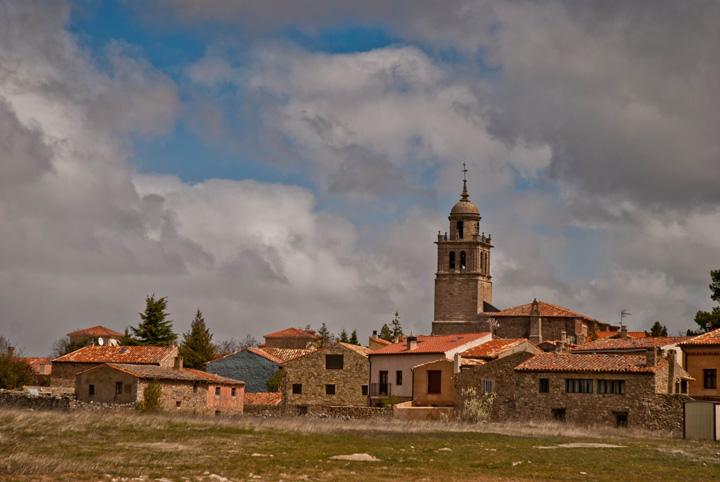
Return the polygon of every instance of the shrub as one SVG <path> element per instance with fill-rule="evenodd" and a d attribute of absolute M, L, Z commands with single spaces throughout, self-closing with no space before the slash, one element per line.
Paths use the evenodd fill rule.
<path fill-rule="evenodd" d="M 20 388 L 25 385 L 29 385 L 33 383 L 33 374 L 31 368 L 26 362 L 19 360 L 15 357 L 9 354 L 2 354 L 0 357 L 0 388 L 9 389 L 15 389 Z"/>
<path fill-rule="evenodd" d="M 462 420 L 474 423 L 484 422 L 489 421 L 496 396 L 496 393 L 479 393 L 475 387 L 466 387 L 461 390 L 461 397 L 462 401 L 459 415 Z"/>
<path fill-rule="evenodd" d="M 151 382 L 145 389 L 143 395 L 143 401 L 139 402 L 136 407 L 139 411 L 146 412 L 156 412 L 161 410 L 161 401 L 162 389 L 160 384 L 156 382 Z"/>

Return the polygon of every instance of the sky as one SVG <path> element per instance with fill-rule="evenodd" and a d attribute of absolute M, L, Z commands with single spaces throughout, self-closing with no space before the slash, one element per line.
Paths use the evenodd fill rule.
<path fill-rule="evenodd" d="M 176 332 L 186 332 L 197 307 L 203 311 L 216 340 L 261 335 L 284 327 L 326 324 L 334 332 L 356 329 L 363 338 L 399 313 L 406 332 L 429 334 L 432 318 L 436 232 L 447 230 L 447 213 L 460 194 L 463 162 L 468 164 L 469 193 L 482 215 L 481 231 L 493 234 L 494 304 L 502 308 L 542 299 L 615 324 L 624 308 L 629 329 L 641 331 L 659 319 L 673 334 L 692 327 L 695 311 L 709 308 L 709 270 L 720 268 L 720 98 L 716 82 L 720 77 L 720 3 L 713 1 L 430 1 L 227 0 L 79 1 L 0 0 L 0 333 L 29 355 L 50 353 L 53 342 L 74 329 L 100 324 L 119 330 L 138 323 L 146 295 L 167 296 Z"/>

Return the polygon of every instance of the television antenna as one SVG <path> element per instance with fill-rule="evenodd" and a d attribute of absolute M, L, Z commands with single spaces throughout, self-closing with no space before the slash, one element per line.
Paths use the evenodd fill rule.
<path fill-rule="evenodd" d="M 633 315 L 626 309 L 622 309 L 620 313 L 620 325 L 622 328 L 624 318 L 625 318 Z"/>

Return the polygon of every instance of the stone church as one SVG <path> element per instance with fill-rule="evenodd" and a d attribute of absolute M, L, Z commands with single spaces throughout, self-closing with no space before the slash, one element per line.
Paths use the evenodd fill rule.
<path fill-rule="evenodd" d="M 460 200 L 452 207 L 449 217 L 449 231 L 437 234 L 437 269 L 435 279 L 433 335 L 440 335 L 491 331 L 497 336 L 503 338 L 528 338 L 537 344 L 564 340 L 570 343 L 582 343 L 596 331 L 614 331 L 618 328 L 565 308 L 536 300 L 524 305 L 501 310 L 492 305 L 493 283 L 491 273 L 491 251 L 493 247 L 491 236 L 480 231 L 481 216 L 477 207 L 469 198 L 465 177 Z"/>

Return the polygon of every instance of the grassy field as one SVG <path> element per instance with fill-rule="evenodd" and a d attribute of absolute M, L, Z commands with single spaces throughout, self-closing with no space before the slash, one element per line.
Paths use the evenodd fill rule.
<path fill-rule="evenodd" d="M 98 480 L 111 481 L 144 480 L 182 481 L 265 480 L 417 480 L 440 481 L 465 480 L 666 480 L 720 480 L 720 444 L 651 437 L 630 433 L 623 437 L 612 431 L 590 437 L 581 431 L 554 426 L 538 427 L 505 426 L 487 427 L 447 424 L 411 424 L 394 421 L 336 421 L 300 418 L 290 419 L 213 419 L 83 413 L 37 412 L 0 409 L 0 480 Z M 331 460 L 331 456 L 366 453 L 379 461 L 353 461 Z M 557 445 L 579 443 L 621 445 L 613 448 L 561 447 Z M 491 433 L 486 430 L 500 430 L 505 434 Z"/>

